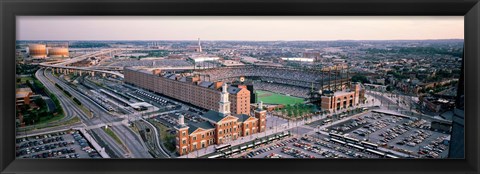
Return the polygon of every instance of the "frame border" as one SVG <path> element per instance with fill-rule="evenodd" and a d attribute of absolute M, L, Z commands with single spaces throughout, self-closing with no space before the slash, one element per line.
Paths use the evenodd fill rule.
<path fill-rule="evenodd" d="M 475 173 L 479 173 L 479 118 L 479 78 L 480 38 L 480 3 L 476 0 L 313 0 L 281 0 L 277 1 L 269 0 L 232 0 L 228 2 L 217 0 L 208 0 L 201 2 L 193 0 L 142 0 L 138 1 L 130 0 L 121 0 L 87 1 L 75 0 L 64 1 L 58 0 L 0 0 L 0 9 L 1 13 L 0 30 L 1 45 L 0 50 L 0 84 L 8 84 L 0 86 L 0 173 L 111 173 L 115 172 L 130 173 L 270 173 L 351 173 L 355 172 L 362 173 Z M 376 15 L 389 16 L 398 15 L 411 16 L 418 15 L 423 16 L 430 15 L 439 16 L 456 15 L 465 16 L 465 79 L 465 90 L 468 95 L 465 98 L 466 111 L 465 136 L 465 159 L 443 159 L 439 160 L 423 159 L 410 160 L 406 159 L 383 160 L 377 159 L 344 159 L 340 160 L 330 159 L 319 159 L 315 160 L 295 159 L 270 160 L 264 159 L 253 160 L 231 159 L 101 159 L 94 160 L 82 159 L 61 160 L 57 159 L 38 160 L 26 159 L 15 159 L 15 144 L 14 125 L 15 105 L 14 107 L 15 71 L 14 60 L 16 17 L 23 15 L 76 15 L 101 16 L 110 15 L 131 16 L 171 15 L 186 16 L 191 15 L 214 16 L 267 16 L 271 15 L 286 16 L 333 15 L 343 16 L 354 15 L 372 16 Z M 215 167 L 205 167 L 210 165 L 215 165 Z"/>

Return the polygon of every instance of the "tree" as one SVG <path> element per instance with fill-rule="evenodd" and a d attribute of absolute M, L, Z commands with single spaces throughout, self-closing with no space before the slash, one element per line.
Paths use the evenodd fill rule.
<path fill-rule="evenodd" d="M 34 98 L 34 103 L 38 105 L 40 108 L 44 108 L 46 106 L 46 102 L 41 98 L 36 98 L 35 100 Z"/>
<path fill-rule="evenodd" d="M 386 88 L 387 91 L 392 91 L 393 89 L 389 84 Z"/>
<path fill-rule="evenodd" d="M 353 82 L 368 83 L 368 80 L 366 76 L 358 74 L 357 74 L 353 76 L 352 75 L 352 80 Z"/>

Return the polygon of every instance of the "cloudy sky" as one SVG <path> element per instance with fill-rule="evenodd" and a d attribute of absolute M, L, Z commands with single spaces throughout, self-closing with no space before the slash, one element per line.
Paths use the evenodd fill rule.
<path fill-rule="evenodd" d="M 198 38 L 205 40 L 327 40 L 385 40 L 460 39 L 464 39 L 464 20 L 462 16 L 380 17 L 330 17 L 326 16 L 296 17 L 180 17 L 154 16 L 138 16 L 134 17 L 108 16 L 97 17 L 93 16 L 64 17 L 58 16 L 17 16 L 17 40 L 194 40 Z"/>

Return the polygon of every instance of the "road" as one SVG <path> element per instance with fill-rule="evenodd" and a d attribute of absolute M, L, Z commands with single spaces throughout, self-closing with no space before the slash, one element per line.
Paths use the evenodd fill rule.
<path fill-rule="evenodd" d="M 145 120 L 142 118 L 141 120 L 148 125 L 149 128 L 154 130 L 154 134 L 155 134 L 154 138 L 156 143 L 157 149 L 159 149 L 161 154 L 163 158 L 170 158 L 170 156 L 164 148 L 159 137 L 160 137 L 160 135 L 157 127 L 152 124 L 146 120 Z"/>
<path fill-rule="evenodd" d="M 76 98 L 87 108 L 91 110 L 94 115 L 93 119 L 89 120 L 91 124 L 87 124 L 87 126 L 95 124 L 108 123 L 114 122 L 123 120 L 121 118 L 115 117 L 96 103 L 88 97 L 83 94 L 69 85 L 68 85 L 66 81 L 59 79 L 53 76 L 50 71 L 46 73 L 47 77 L 51 79 L 65 90 L 69 92 L 72 96 Z M 143 158 L 152 158 L 143 142 L 140 137 L 129 128 L 124 125 L 113 125 L 112 129 L 119 137 L 123 142 L 126 146 L 130 153 L 129 153 L 128 157 Z"/>
<path fill-rule="evenodd" d="M 53 84 L 56 83 L 66 90 L 70 92 L 73 96 L 80 100 L 84 105 L 92 107 L 92 104 L 82 97 L 80 96 L 78 92 L 74 90 L 63 82 L 55 77 L 49 72 L 47 72 L 43 69 L 40 69 L 36 74 L 39 81 L 43 83 L 47 89 L 57 96 L 61 105 L 64 110 L 66 116 L 65 120 L 66 120 L 75 116 L 79 117 L 85 126 L 94 125 L 102 123 L 102 120 L 97 118 L 91 119 L 69 98 L 59 89 Z M 138 137 L 130 130 L 126 127 L 122 125 L 118 126 L 114 126 L 113 131 L 118 135 L 123 135 L 126 146 L 130 149 L 132 149 L 132 155 L 124 155 L 129 153 L 126 151 L 108 135 L 102 130 L 98 128 L 91 131 L 100 137 L 101 141 L 105 142 L 108 147 L 114 152 L 116 156 L 146 158 L 151 157 L 142 147 L 141 143 L 130 142 L 133 141 L 138 140 Z M 107 118 L 109 122 L 116 121 L 122 119 Z M 50 129 L 48 130 L 53 130 L 63 128 L 62 126 L 57 128 Z M 100 110 L 99 108 L 95 108 L 96 111 Z M 129 141 L 125 141 L 128 137 Z"/>
<path fill-rule="evenodd" d="M 74 102 L 69 98 L 59 89 L 55 87 L 54 83 L 56 78 L 48 74 L 50 73 L 45 73 L 45 70 L 42 68 L 37 71 L 36 74 L 37 79 L 44 84 L 44 85 L 52 94 L 56 95 L 63 109 L 66 118 L 72 118 L 78 116 L 81 120 L 82 124 L 87 125 L 92 125 L 94 124 L 82 110 L 78 108 Z M 101 129 L 91 130 L 96 134 L 104 141 L 106 141 L 107 144 L 117 156 L 122 156 L 126 153 L 121 151 L 121 147 L 109 136 Z M 49 130 L 59 130 L 64 127 L 56 127 Z"/>

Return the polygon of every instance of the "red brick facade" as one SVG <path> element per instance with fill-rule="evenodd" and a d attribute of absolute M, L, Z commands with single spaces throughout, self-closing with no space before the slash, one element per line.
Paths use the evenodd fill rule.
<path fill-rule="evenodd" d="M 222 83 L 220 82 L 214 84 L 215 88 L 209 88 L 198 85 L 200 79 L 196 77 L 187 77 L 186 81 L 179 81 L 180 76 L 175 79 L 171 79 L 159 76 L 160 74 L 160 70 L 153 70 L 153 72 L 142 70 L 137 70 L 129 68 L 124 68 L 124 79 L 125 83 L 132 84 L 139 87 L 171 97 L 181 101 L 183 101 L 205 109 L 218 111 L 221 91 L 217 90 L 221 87 Z M 230 106 L 232 114 L 245 114 L 249 115 L 250 111 L 250 93 L 246 88 L 242 88 L 238 93 L 229 95 L 229 99 L 231 102 L 231 106 Z"/>

